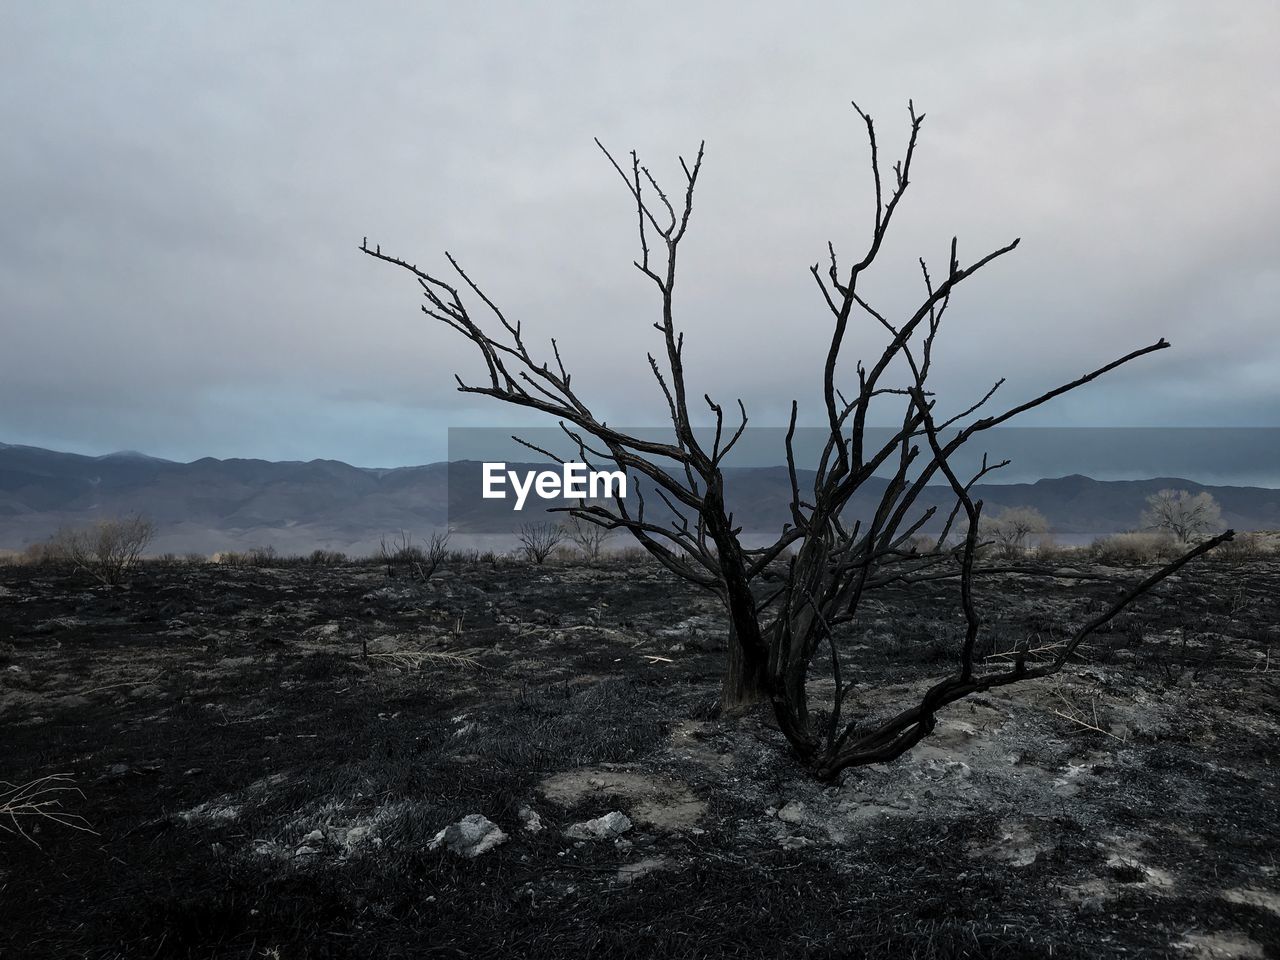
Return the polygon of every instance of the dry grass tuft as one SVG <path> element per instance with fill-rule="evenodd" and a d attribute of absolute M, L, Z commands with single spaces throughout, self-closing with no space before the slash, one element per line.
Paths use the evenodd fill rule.
<path fill-rule="evenodd" d="M 475 659 L 464 655 L 430 651 L 415 652 L 370 653 L 368 659 L 383 662 L 408 672 L 420 671 L 426 662 L 435 662 L 455 666 L 481 669 L 482 665 Z"/>

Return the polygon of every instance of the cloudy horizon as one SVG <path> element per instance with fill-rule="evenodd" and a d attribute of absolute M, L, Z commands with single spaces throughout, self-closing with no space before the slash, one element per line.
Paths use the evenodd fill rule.
<path fill-rule="evenodd" d="M 1280 70 L 1272 49 L 1280 11 L 1259 1 L 1217 9 L 1190 3 L 1034 5 L 819 5 L 798 11 L 762 4 L 667 5 L 644 21 L 592 5 L 159 5 L 9 8 L 0 17 L 8 76 L 0 101 L 11 148 L 0 155 L 0 181 L 9 221 L 0 262 L 0 441 L 99 455 L 124 448 L 183 462 L 206 456 L 336 460 L 391 467 L 444 460 L 448 427 L 547 425 L 545 420 L 453 391 L 453 372 L 474 378 L 480 365 L 465 341 L 421 316 L 412 278 L 357 252 L 362 237 L 424 266 L 440 267 L 450 249 L 540 345 L 558 336 L 581 393 L 604 419 L 657 423 L 663 404 L 643 361 L 655 338 L 653 291 L 635 271 L 634 210 L 591 138 L 619 152 L 635 147 L 661 180 L 678 177 L 677 157 L 708 144 L 676 302 L 691 387 L 729 403 L 741 395 L 756 425 L 779 425 L 793 396 L 810 424 L 821 415 L 814 385 L 830 323 L 808 271 L 831 239 L 847 255 L 865 245 L 871 191 L 864 140 L 850 99 L 875 114 L 883 155 L 896 157 L 906 139 L 908 98 L 926 115 L 911 191 L 868 289 L 882 308 L 901 311 L 919 294 L 918 255 L 941 268 L 953 233 L 965 261 L 1021 236 L 1022 246 L 962 287 L 938 344 L 936 386 L 944 408 L 963 409 L 1001 375 L 1005 403 L 1025 399 L 1163 336 L 1174 344 L 1022 421 L 1029 426 L 1280 427 L 1280 340 L 1275 335 L 1280 276 L 1280 183 L 1276 183 Z M 867 325 L 857 331 L 844 369 L 881 342 Z"/>

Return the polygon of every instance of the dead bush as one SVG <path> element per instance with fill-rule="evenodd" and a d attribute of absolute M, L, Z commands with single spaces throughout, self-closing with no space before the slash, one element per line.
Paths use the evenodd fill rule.
<path fill-rule="evenodd" d="M 1234 540 L 1222 545 L 1222 549 L 1215 553 L 1215 559 L 1233 566 L 1239 566 L 1259 560 L 1275 553 L 1273 546 L 1265 535 L 1259 532 L 1246 532 L 1237 535 Z"/>
<path fill-rule="evenodd" d="M 549 522 L 524 524 L 517 535 L 521 546 L 520 551 L 526 560 L 541 565 L 566 538 L 566 531 L 561 525 Z"/>
<path fill-rule="evenodd" d="M 315 549 L 308 558 L 309 563 L 314 566 L 337 566 L 346 562 L 347 558 L 345 553 L 339 551 L 335 551 L 320 549 Z"/>
<path fill-rule="evenodd" d="M 378 557 L 386 566 L 388 577 L 407 576 L 424 581 L 429 580 L 450 555 L 449 544 L 451 535 L 449 531 L 433 532 L 423 546 L 416 544 L 408 533 L 403 531 L 390 539 L 383 537 L 380 542 Z"/>
<path fill-rule="evenodd" d="M 78 569 L 85 570 L 104 584 L 117 585 L 137 565 L 144 550 L 154 538 L 155 528 L 151 521 L 138 514 L 121 518 L 102 520 L 86 528 L 60 530 L 48 543 L 49 557 L 55 562 L 67 562 Z"/>
<path fill-rule="evenodd" d="M 599 560 L 605 544 L 612 535 L 613 531 L 601 525 L 579 517 L 573 517 L 567 528 L 567 536 L 581 552 L 588 561 L 594 563 Z"/>
<path fill-rule="evenodd" d="M 1114 564 L 1141 564 L 1167 560 L 1178 555 L 1177 542 L 1173 535 L 1167 532 L 1134 531 L 1115 534 L 1095 540 L 1090 549 L 1091 557 L 1099 563 Z"/>

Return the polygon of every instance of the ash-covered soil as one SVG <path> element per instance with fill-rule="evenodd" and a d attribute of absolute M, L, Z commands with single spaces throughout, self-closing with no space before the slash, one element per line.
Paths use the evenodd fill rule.
<path fill-rule="evenodd" d="M 455 563 L 426 584 L 388 578 L 380 566 L 244 568 L 146 564 L 125 588 L 96 587 L 78 576 L 12 567 L 0 571 L 0 781 L 67 773 L 83 793 L 65 799 L 95 833 L 24 819 L 31 840 L 0 832 L 0 957 L 41 957 L 1233 957 L 1280 957 L 1280 794 L 1276 787 L 1280 728 L 1280 569 L 1274 560 L 1235 567 L 1207 561 L 1164 584 L 1092 641 L 1068 674 L 966 700 L 943 711 L 936 735 L 897 762 L 851 771 L 838 786 L 815 782 L 794 764 L 766 712 L 717 718 L 715 706 L 726 637 L 714 602 L 642 560 L 600 566 Z M 839 638 L 860 711 L 870 715 L 900 707 L 952 664 L 960 638 L 954 584 L 877 592 L 862 624 Z M 1117 594 L 1115 582 L 1001 576 L 979 586 L 992 658 L 1024 637 L 1048 645 Z M 487 816 L 509 839 L 472 860 L 429 846 L 439 830 L 471 813 Z M 569 826 L 618 811 L 632 826 L 600 840 L 566 837 Z M 816 709 L 832 686 L 820 673 L 813 682 Z"/>

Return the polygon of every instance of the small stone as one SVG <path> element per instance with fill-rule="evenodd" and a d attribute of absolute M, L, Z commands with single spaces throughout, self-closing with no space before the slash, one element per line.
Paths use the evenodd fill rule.
<path fill-rule="evenodd" d="M 315 829 L 308 834 L 303 839 L 303 843 L 309 845 L 318 844 L 322 844 L 325 839 L 323 832 L 319 829 Z"/>
<path fill-rule="evenodd" d="M 526 805 L 519 808 L 518 814 L 522 827 L 526 832 L 533 833 L 539 833 L 544 827 L 539 814 Z"/>
<path fill-rule="evenodd" d="M 445 847 L 453 853 L 466 858 L 473 858 L 491 850 L 507 840 L 508 836 L 495 824 L 480 814 L 470 814 L 457 823 L 449 825 L 438 833 L 429 844 L 429 849 L 434 850 Z"/>
<path fill-rule="evenodd" d="M 632 823 L 628 817 L 620 812 L 614 811 L 599 818 L 574 824 L 565 831 L 565 835 L 571 839 L 590 840 L 612 839 L 620 836 L 632 828 Z"/>
<path fill-rule="evenodd" d="M 784 822 L 794 824 L 799 824 L 804 822 L 806 818 L 806 807 L 803 802 L 796 800 L 791 800 L 778 810 L 776 817 Z"/>

